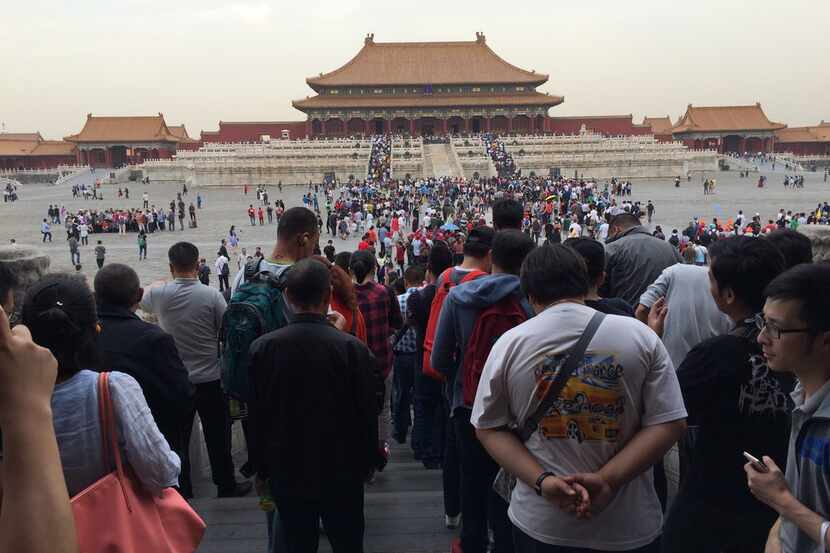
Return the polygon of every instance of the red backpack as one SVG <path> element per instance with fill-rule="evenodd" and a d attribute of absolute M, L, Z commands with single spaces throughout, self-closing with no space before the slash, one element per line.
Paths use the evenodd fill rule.
<path fill-rule="evenodd" d="M 442 382 L 446 380 L 445 376 L 431 366 L 430 357 L 432 352 L 436 330 L 443 304 L 449 292 L 455 286 L 489 274 L 479 270 L 473 270 L 465 273 L 457 272 L 452 267 L 442 273 L 436 282 L 436 291 L 430 307 L 430 313 L 424 339 L 423 374 Z"/>
<path fill-rule="evenodd" d="M 511 329 L 526 321 L 528 317 L 520 301 L 511 295 L 483 310 L 476 321 L 469 339 L 461 368 L 463 381 L 463 400 L 465 407 L 472 408 L 485 364 L 495 342 L 498 338 Z"/>

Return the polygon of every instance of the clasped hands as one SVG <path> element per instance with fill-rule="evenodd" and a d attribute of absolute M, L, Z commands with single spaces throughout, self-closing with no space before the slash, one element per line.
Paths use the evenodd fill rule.
<path fill-rule="evenodd" d="M 578 519 L 588 519 L 604 510 L 616 495 L 616 491 L 599 473 L 581 473 L 565 476 L 550 476 L 544 479 L 541 484 L 541 496 L 564 511 L 573 515 Z"/>

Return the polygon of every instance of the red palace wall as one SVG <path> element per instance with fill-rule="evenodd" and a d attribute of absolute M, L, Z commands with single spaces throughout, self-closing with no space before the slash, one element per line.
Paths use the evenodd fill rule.
<path fill-rule="evenodd" d="M 571 135 L 579 133 L 583 125 L 590 131 L 609 136 L 626 135 L 644 135 L 651 134 L 651 128 L 634 124 L 632 116 L 622 116 L 618 117 L 610 116 L 588 116 L 586 117 L 550 117 L 546 119 L 545 131 L 549 133 Z"/>
<path fill-rule="evenodd" d="M 785 152 L 792 153 L 796 155 L 830 155 L 830 142 L 795 142 L 793 143 L 776 143 L 775 148 L 775 152 Z"/>
<path fill-rule="evenodd" d="M 288 130 L 292 139 L 305 138 L 306 134 L 306 121 L 292 121 L 288 122 L 237 123 L 233 122 L 220 122 L 219 127 L 218 136 L 202 137 L 212 141 L 215 139 L 219 142 L 231 143 L 236 142 L 259 142 L 262 135 L 268 135 L 273 139 L 279 139 L 282 135 L 282 130 Z"/>

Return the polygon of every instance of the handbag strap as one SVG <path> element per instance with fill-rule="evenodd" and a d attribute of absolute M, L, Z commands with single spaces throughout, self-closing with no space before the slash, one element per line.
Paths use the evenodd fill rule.
<path fill-rule="evenodd" d="M 110 467 L 114 461 L 117 476 L 128 510 L 132 511 L 131 504 L 124 485 L 125 475 L 120 450 L 118 446 L 116 422 L 108 380 L 109 372 L 101 372 L 98 379 L 98 403 L 102 432 L 102 451 L 105 467 Z"/>
<path fill-rule="evenodd" d="M 569 351 L 566 358 L 560 367 L 541 402 L 532 415 L 528 417 L 517 433 L 522 442 L 526 442 L 536 430 L 547 412 L 557 399 L 570 377 L 584 357 L 585 351 L 600 325 L 605 317 L 604 313 L 596 311 L 593 315 L 578 341 Z"/>

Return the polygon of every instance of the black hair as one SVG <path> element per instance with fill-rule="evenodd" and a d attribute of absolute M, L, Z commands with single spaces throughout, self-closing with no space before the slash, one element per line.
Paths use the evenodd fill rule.
<path fill-rule="evenodd" d="M 443 273 L 447 269 L 453 265 L 453 254 L 446 242 L 440 241 L 435 241 L 428 255 L 427 264 L 427 269 L 436 277 Z"/>
<path fill-rule="evenodd" d="M 286 294 L 292 304 L 299 308 L 309 308 L 316 307 L 324 303 L 330 297 L 331 285 L 331 276 L 327 266 L 312 258 L 306 258 L 294 264 L 288 272 L 286 278 Z"/>
<path fill-rule="evenodd" d="M 623 228 L 631 228 L 629 227 L 640 225 L 641 223 L 640 219 L 636 216 L 632 214 L 627 212 L 623 212 L 612 217 L 608 225 L 617 226 Z"/>
<path fill-rule="evenodd" d="M 173 268 L 179 271 L 190 271 L 195 270 L 198 266 L 199 254 L 199 250 L 194 244 L 187 242 L 179 242 L 172 245 L 168 251 L 168 259 Z"/>
<path fill-rule="evenodd" d="M 18 276 L 12 269 L 10 264 L 2 262 L 0 262 L 0 303 L 4 303 L 10 292 L 13 292 L 20 284 Z M 11 316 L 10 312 L 7 316 Z"/>
<path fill-rule="evenodd" d="M 791 268 L 779 275 L 768 284 L 764 291 L 767 298 L 777 300 L 794 300 L 800 303 L 800 317 L 813 333 L 830 331 L 830 263 L 804 263 Z"/>
<path fill-rule="evenodd" d="M 503 271 L 510 274 L 518 275 L 525 257 L 535 248 L 535 243 L 527 234 L 515 229 L 505 229 L 496 233 L 492 245 L 492 260 L 493 264 Z"/>
<path fill-rule="evenodd" d="M 563 242 L 564 245 L 573 249 L 582 257 L 586 264 L 589 279 L 591 283 L 595 283 L 600 277 L 604 271 L 606 262 L 605 249 L 602 243 L 596 240 L 589 238 L 579 237 L 581 238 L 569 238 Z"/>
<path fill-rule="evenodd" d="M 404 278 L 400 277 L 391 282 L 390 288 L 394 291 L 396 295 L 400 295 L 405 293 L 406 289 Z"/>
<path fill-rule="evenodd" d="M 425 267 L 422 265 L 417 264 L 413 265 L 409 265 L 404 272 L 404 278 L 406 282 L 420 284 L 424 280 L 425 276 Z"/>
<path fill-rule="evenodd" d="M 767 240 L 771 241 L 774 246 L 782 253 L 785 261 L 785 268 L 788 269 L 802 263 L 811 263 L 813 259 L 811 240 L 806 236 L 796 231 L 790 229 L 782 228 L 774 231 L 766 235 Z"/>
<path fill-rule="evenodd" d="M 584 259 L 572 249 L 560 244 L 544 245 L 535 249 L 528 254 L 522 265 L 520 277 L 522 291 L 529 298 L 540 304 L 547 304 L 561 299 L 582 297 L 588 293 L 589 287 L 587 268 Z"/>
<path fill-rule="evenodd" d="M 366 250 L 362 250 L 353 253 L 350 260 L 349 267 L 351 271 L 354 275 L 358 283 L 362 282 L 367 276 L 377 269 L 377 264 L 374 254 L 370 251 Z"/>
<path fill-rule="evenodd" d="M 280 219 L 277 230 L 277 237 L 281 240 L 289 240 L 301 234 L 306 233 L 312 236 L 316 235 L 319 231 L 316 214 L 308 208 L 296 206 L 286 210 Z"/>
<path fill-rule="evenodd" d="M 24 299 L 21 314 L 21 321 L 29 328 L 34 342 L 50 350 L 58 362 L 58 375 L 64 377 L 69 377 L 84 368 L 95 368 L 97 364 L 96 337 L 97 312 L 94 297 L 83 277 L 67 274 L 58 273 L 47 275 L 28 289 Z"/>
<path fill-rule="evenodd" d="M 352 253 L 348 251 L 342 251 L 335 254 L 334 259 L 334 264 L 338 266 L 342 269 L 348 273 L 349 271 L 349 266 Z"/>
<path fill-rule="evenodd" d="M 479 259 L 486 257 L 492 248 L 492 243 L 495 232 L 491 227 L 485 226 L 479 226 L 471 230 L 463 246 L 463 255 Z"/>
<path fill-rule="evenodd" d="M 118 263 L 112 263 L 105 266 L 97 272 L 94 281 L 95 294 L 98 305 L 106 304 L 128 308 L 136 301 L 140 284 L 137 273 L 129 266 Z"/>
<path fill-rule="evenodd" d="M 740 301 L 757 313 L 761 311 L 764 301 L 764 289 L 774 278 L 784 271 L 784 258 L 780 251 L 769 241 L 745 236 L 736 236 L 715 241 L 709 248 L 711 260 L 710 269 L 719 289 L 730 289 Z"/>
<path fill-rule="evenodd" d="M 513 229 L 521 229 L 522 221 L 524 217 L 524 210 L 522 206 L 518 201 L 510 199 L 503 199 L 495 202 L 492 208 L 492 214 L 494 227 L 498 230 Z"/>

